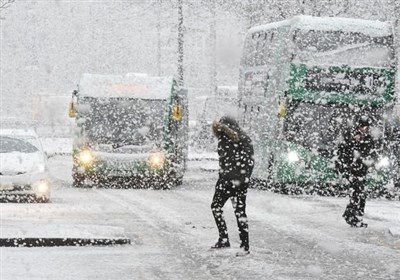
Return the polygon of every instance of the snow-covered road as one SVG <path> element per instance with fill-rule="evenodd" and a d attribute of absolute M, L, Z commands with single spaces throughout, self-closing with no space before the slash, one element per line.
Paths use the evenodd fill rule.
<path fill-rule="evenodd" d="M 400 279 L 400 237 L 388 234 L 389 229 L 400 228 L 400 205 L 398 201 L 375 200 L 367 202 L 365 221 L 370 224 L 367 229 L 355 229 L 347 226 L 341 217 L 348 198 L 327 198 L 306 196 L 296 197 L 285 196 L 257 190 L 250 190 L 248 197 L 248 214 L 250 226 L 251 255 L 243 258 L 234 257 L 239 245 L 235 219 L 230 202 L 224 208 L 233 248 L 214 252 L 208 249 L 217 240 L 217 233 L 211 213 L 210 206 L 216 175 L 193 168 L 187 174 L 183 186 L 170 191 L 89 189 L 74 189 L 70 187 L 68 161 L 60 157 L 53 160 L 52 168 L 56 178 L 56 186 L 51 204 L 1 204 L 1 236 L 16 230 L 26 236 L 42 233 L 48 235 L 65 236 L 65 232 L 78 235 L 86 229 L 85 234 L 124 234 L 132 240 L 132 245 L 111 247 L 1 248 L 1 279 L 364 279 Z"/>

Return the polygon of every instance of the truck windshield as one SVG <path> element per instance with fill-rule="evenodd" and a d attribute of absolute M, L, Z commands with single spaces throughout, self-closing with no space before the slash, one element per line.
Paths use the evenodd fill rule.
<path fill-rule="evenodd" d="M 78 107 L 78 112 L 83 119 L 82 123 L 84 131 L 90 142 L 98 144 L 111 144 L 116 146 L 135 145 L 141 145 L 150 143 L 161 142 L 163 129 L 163 118 L 165 111 L 166 100 L 153 100 L 131 99 L 118 98 L 102 99 L 87 97 L 83 97 Z"/>
<path fill-rule="evenodd" d="M 380 67 L 388 67 L 392 65 L 394 61 L 393 40 L 393 36 L 379 37 L 372 37 L 365 34 L 352 32 L 334 31 L 304 30 L 296 30 L 294 39 L 297 50 L 296 49 L 294 59 L 303 62 L 311 62 L 315 64 L 330 65 L 342 65 Z"/>

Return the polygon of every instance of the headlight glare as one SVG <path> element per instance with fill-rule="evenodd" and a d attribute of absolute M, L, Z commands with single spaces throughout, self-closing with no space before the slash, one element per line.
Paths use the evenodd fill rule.
<path fill-rule="evenodd" d="M 80 162 L 84 165 L 88 165 L 92 164 L 95 158 L 93 152 L 89 150 L 84 150 L 80 152 L 78 158 Z"/>
<path fill-rule="evenodd" d="M 287 155 L 287 159 L 290 163 L 294 163 L 299 161 L 300 159 L 299 154 L 295 151 L 289 151 Z"/>
<path fill-rule="evenodd" d="M 377 162 L 375 165 L 377 169 L 381 169 L 384 168 L 389 167 L 390 163 L 390 161 L 388 157 L 386 155 L 385 157 L 381 157 Z"/>
<path fill-rule="evenodd" d="M 50 191 L 50 185 L 48 181 L 44 180 L 37 180 L 33 185 L 33 189 L 36 194 L 41 196 L 46 195 L 48 195 Z"/>
<path fill-rule="evenodd" d="M 41 163 L 39 164 L 37 164 L 33 166 L 31 172 L 36 173 L 41 173 L 45 172 L 46 168 L 45 164 Z"/>
<path fill-rule="evenodd" d="M 165 161 L 165 156 L 163 153 L 159 152 L 152 154 L 149 159 L 149 164 L 152 169 L 162 169 L 164 165 Z"/>

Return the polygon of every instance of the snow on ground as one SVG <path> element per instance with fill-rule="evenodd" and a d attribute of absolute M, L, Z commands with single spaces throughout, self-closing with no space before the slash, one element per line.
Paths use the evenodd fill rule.
<path fill-rule="evenodd" d="M 239 245 L 234 214 L 230 202 L 224 207 L 232 245 L 231 249 L 213 251 L 208 248 L 217 241 L 217 234 L 210 208 L 216 174 L 212 172 L 201 172 L 201 165 L 191 162 L 183 186 L 169 191 L 138 190 L 74 189 L 70 187 L 70 157 L 57 156 L 50 159 L 52 173 L 58 176 L 51 204 L 1 204 L 1 235 L 13 231 L 25 236 L 33 234 L 54 235 L 76 234 L 110 235 L 122 233 L 132 239 L 132 245 L 108 247 L 1 248 L 0 279 L 252 279 L 400 279 L 400 240 L 389 233 L 389 228 L 400 228 L 400 201 L 374 200 L 367 202 L 365 220 L 370 226 L 366 229 L 356 229 L 348 227 L 341 217 L 347 202 L 347 198 L 326 198 L 314 196 L 286 196 L 258 190 L 250 190 L 248 197 L 251 255 L 241 258 L 234 257 Z"/>

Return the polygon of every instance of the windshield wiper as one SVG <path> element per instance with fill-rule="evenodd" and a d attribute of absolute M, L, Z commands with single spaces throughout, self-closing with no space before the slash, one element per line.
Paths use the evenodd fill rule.
<path fill-rule="evenodd" d="M 113 149 L 117 149 L 123 147 L 131 145 L 134 145 L 138 143 L 132 142 L 115 142 L 117 143 L 112 143 L 111 146 Z"/>
<path fill-rule="evenodd" d="M 318 52 L 315 56 L 319 57 L 329 55 L 336 54 L 351 50 L 366 47 L 372 45 L 372 43 L 368 42 L 364 43 L 362 43 L 350 45 L 344 47 L 329 51 L 323 52 Z"/>

